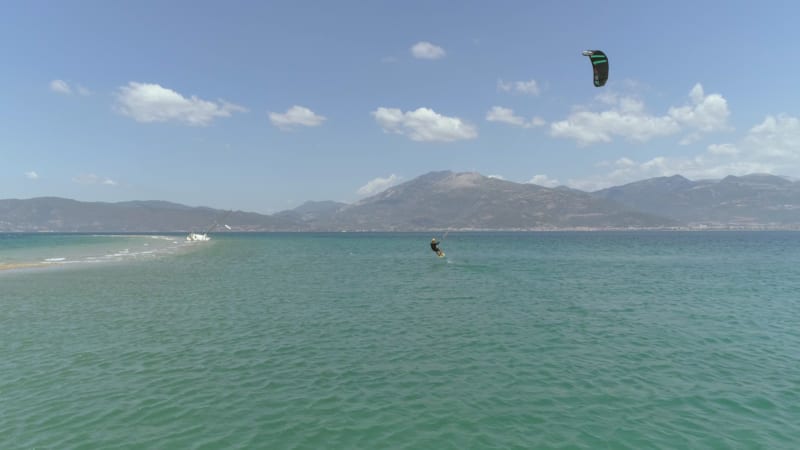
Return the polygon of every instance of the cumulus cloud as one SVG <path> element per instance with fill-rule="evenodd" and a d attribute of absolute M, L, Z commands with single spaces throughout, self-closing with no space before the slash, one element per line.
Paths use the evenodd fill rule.
<path fill-rule="evenodd" d="M 701 137 L 701 131 L 705 133 L 730 129 L 726 123 L 730 113 L 728 109 L 727 102 L 720 94 L 711 94 L 705 96 L 702 85 L 697 83 L 690 92 L 690 104 L 680 107 L 670 108 L 668 114 L 678 123 L 688 128 L 695 130 L 681 140 L 679 144 L 686 145 L 696 141 Z"/>
<path fill-rule="evenodd" d="M 674 107 L 669 109 L 669 116 L 675 119 L 677 122 L 694 129 L 705 132 L 724 130 L 728 128 L 727 121 L 730 114 L 728 109 L 727 102 L 720 94 L 710 94 L 705 96 L 702 85 L 698 83 L 692 89 L 689 95 L 691 104 L 680 107 Z"/>
<path fill-rule="evenodd" d="M 72 181 L 79 184 L 92 185 L 98 184 L 103 185 L 109 185 L 113 186 L 118 184 L 116 182 L 108 178 L 99 176 L 94 174 L 82 174 L 73 178 Z"/>
<path fill-rule="evenodd" d="M 35 180 L 39 179 L 39 175 L 34 171 L 27 171 L 29 172 L 25 172 L 26 179 L 27 178 L 31 180 Z"/>
<path fill-rule="evenodd" d="M 560 185 L 559 180 L 551 178 L 545 174 L 537 174 L 530 180 L 526 183 L 538 185 L 551 188 Z"/>
<path fill-rule="evenodd" d="M 513 92 L 523 94 L 538 96 L 540 93 L 540 89 L 536 80 L 506 82 L 502 80 L 498 80 L 497 88 L 501 91 L 506 92 Z"/>
<path fill-rule="evenodd" d="M 276 126 L 284 130 L 292 129 L 296 126 L 301 126 L 312 127 L 320 125 L 326 120 L 326 117 L 317 114 L 308 108 L 295 105 L 290 108 L 283 114 L 272 112 L 269 113 L 270 121 Z"/>
<path fill-rule="evenodd" d="M 399 109 L 380 107 L 371 113 L 384 131 L 404 135 L 415 141 L 432 142 L 449 142 L 458 140 L 475 139 L 478 134 L 476 128 L 459 118 L 444 116 L 428 108 L 419 108 L 414 111 L 403 112 Z"/>
<path fill-rule="evenodd" d="M 756 155 L 760 157 L 794 161 L 800 159 L 800 118 L 782 114 L 776 116 L 768 115 L 763 122 L 751 128 L 745 140 L 745 144 Z"/>
<path fill-rule="evenodd" d="M 117 93 L 117 110 L 122 114 L 132 118 L 138 122 L 146 123 L 175 121 L 193 126 L 207 126 L 215 119 L 221 117 L 229 117 L 235 112 L 245 112 L 246 108 L 221 100 L 217 102 L 204 100 L 194 96 L 187 98 L 177 92 L 156 84 L 131 82 L 126 86 L 120 87 Z"/>
<path fill-rule="evenodd" d="M 505 179 L 502 175 L 498 175 L 494 174 L 495 175 L 487 175 L 487 178 L 502 180 L 506 180 Z"/>
<path fill-rule="evenodd" d="M 358 195 L 365 196 L 372 195 L 382 191 L 400 182 L 401 178 L 394 174 L 392 174 L 388 177 L 384 178 L 376 178 L 370 181 L 366 184 L 357 190 Z"/>
<path fill-rule="evenodd" d="M 538 117 L 535 117 L 530 120 L 515 115 L 512 109 L 497 106 L 493 106 L 486 114 L 486 120 L 492 122 L 499 122 L 527 128 L 541 126 L 545 124 L 544 120 Z"/>
<path fill-rule="evenodd" d="M 551 123 L 551 135 L 555 137 L 570 138 L 575 140 L 581 145 L 585 145 L 602 142 L 607 143 L 612 141 L 612 137 L 616 135 L 633 141 L 644 142 L 659 136 L 664 136 L 676 133 L 680 130 L 680 126 L 671 118 L 667 116 L 654 116 L 647 113 L 642 102 L 632 98 L 605 98 L 605 102 L 614 101 L 614 106 L 609 110 L 600 112 L 584 111 L 573 112 L 566 120 Z"/>
<path fill-rule="evenodd" d="M 425 59 L 434 60 L 442 58 L 447 54 L 443 48 L 426 41 L 422 41 L 415 44 L 411 48 L 411 52 L 414 57 L 420 59 Z"/>
<path fill-rule="evenodd" d="M 68 95 L 72 94 L 72 90 L 67 82 L 59 79 L 51 81 L 49 85 L 50 90 L 57 93 L 62 94 Z"/>
<path fill-rule="evenodd" d="M 727 120 L 730 113 L 727 106 L 727 101 L 719 94 L 705 95 L 702 86 L 698 82 L 689 93 L 689 104 L 681 107 L 671 107 L 665 115 L 653 115 L 647 112 L 642 101 L 635 98 L 606 93 L 597 97 L 597 101 L 611 107 L 604 111 L 591 111 L 584 107 L 574 111 L 567 119 L 551 123 L 551 136 L 573 139 L 580 145 L 586 145 L 603 142 L 612 142 L 614 135 L 635 142 L 645 142 L 655 138 L 676 134 L 689 129 L 689 134 L 681 140 L 681 144 L 688 144 L 698 139 L 704 133 L 729 129 Z"/>

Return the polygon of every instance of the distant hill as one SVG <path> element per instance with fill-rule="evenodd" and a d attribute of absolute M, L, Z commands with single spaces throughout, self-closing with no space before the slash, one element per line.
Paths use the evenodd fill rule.
<path fill-rule="evenodd" d="M 552 189 L 530 184 L 521 184 L 488 177 L 475 173 L 456 173 L 444 171 L 429 173 L 348 206 L 341 207 L 332 214 L 305 221 L 309 229 L 326 230 L 380 230 L 384 231 L 444 229 L 493 230 L 525 230 L 587 227 L 591 228 L 660 227 L 676 225 L 675 221 L 654 215 L 631 210 L 615 202 L 597 198 L 585 192 L 561 189 Z"/>
<path fill-rule="evenodd" d="M 85 202 L 53 197 L 18 200 L 0 200 L 0 232 L 58 231 L 63 232 L 170 232 L 203 231 L 222 219 L 236 231 L 417 231 L 450 229 L 461 230 L 646 229 L 688 227 L 693 228 L 800 229 L 800 183 L 776 176 L 759 174 L 713 180 L 692 181 L 681 176 L 653 178 L 589 193 L 564 187 L 548 188 L 532 184 L 515 183 L 474 173 L 458 173 L 443 171 L 429 173 L 352 204 L 329 201 L 308 202 L 294 209 L 268 215 L 238 211 L 232 213 L 204 207 L 193 207 L 162 201 L 134 201 L 114 203 Z"/>
<path fill-rule="evenodd" d="M 113 203 L 85 202 L 53 197 L 43 197 L 25 200 L 0 200 L 0 231 L 5 232 L 55 231 L 68 232 L 154 232 L 177 231 L 204 231 L 228 212 L 202 207 L 193 207 L 161 201 L 140 201 Z M 237 211 L 229 214 L 225 219 L 226 224 L 241 230 L 266 231 L 293 229 L 298 224 L 287 219 Z"/>
<path fill-rule="evenodd" d="M 340 210 L 348 206 L 348 204 L 334 201 L 308 201 L 298 207 L 291 210 L 283 211 L 275 214 L 274 216 L 280 218 L 296 223 L 301 222 L 306 223 L 323 222 L 327 221 Z"/>
<path fill-rule="evenodd" d="M 692 181 L 680 176 L 654 178 L 598 191 L 592 194 L 598 197 L 614 201 L 636 210 L 662 215 L 691 226 L 736 227 L 756 228 L 761 227 L 794 228 L 800 227 L 800 183 L 776 176 L 761 174 L 753 174 L 739 177 L 729 176 L 721 180 Z"/>

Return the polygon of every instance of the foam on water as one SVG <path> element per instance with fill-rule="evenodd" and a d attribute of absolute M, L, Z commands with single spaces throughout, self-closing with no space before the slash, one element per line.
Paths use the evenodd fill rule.
<path fill-rule="evenodd" d="M 158 235 L 49 235 L 29 235 L 11 238 L 7 235 L 0 235 L 0 270 L 27 269 L 102 263 L 131 261 L 176 254 L 189 248 L 185 240 L 178 236 Z"/>

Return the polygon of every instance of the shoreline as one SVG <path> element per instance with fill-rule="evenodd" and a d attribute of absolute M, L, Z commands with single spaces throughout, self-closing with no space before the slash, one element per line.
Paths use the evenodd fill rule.
<path fill-rule="evenodd" d="M 30 269 L 48 267 L 55 265 L 54 263 L 48 262 L 23 262 L 19 263 L 0 263 L 0 271 L 5 271 L 21 269 Z"/>
<path fill-rule="evenodd" d="M 55 269 L 69 266 L 77 268 L 95 264 L 108 264 L 140 261 L 168 256 L 192 250 L 194 246 L 176 236 L 167 236 L 163 233 L 156 234 L 82 233 L 0 233 L 0 237 L 5 236 L 13 243 L 7 250 L 0 242 L 0 273 L 19 271 Z M 16 239 L 13 235 L 17 235 L 21 240 Z M 97 241 L 95 237 L 103 238 Z"/>

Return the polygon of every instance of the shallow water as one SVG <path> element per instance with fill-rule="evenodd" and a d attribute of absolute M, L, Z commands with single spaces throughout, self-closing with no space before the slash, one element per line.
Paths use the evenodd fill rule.
<path fill-rule="evenodd" d="M 800 246 L 797 233 L 609 233 L 449 234 L 441 245 L 448 257 L 439 259 L 428 249 L 428 234 L 217 234 L 211 242 L 134 257 L 119 256 L 94 265 L 87 258 L 109 250 L 138 249 L 127 236 L 100 236 L 59 250 L 64 235 L 40 236 L 16 248 L 0 237 L 0 263 L 64 258 L 84 264 L 53 264 L 44 269 L 6 270 L 0 276 L 0 448 L 220 448 L 439 448 L 796 448 L 800 438 L 800 295 Z"/>

